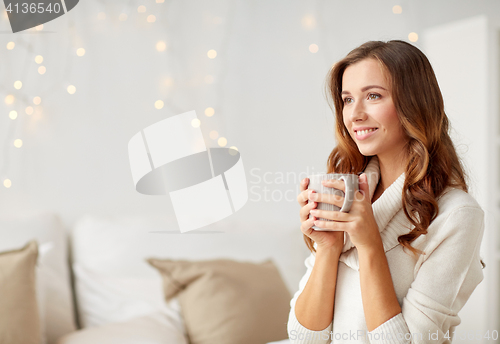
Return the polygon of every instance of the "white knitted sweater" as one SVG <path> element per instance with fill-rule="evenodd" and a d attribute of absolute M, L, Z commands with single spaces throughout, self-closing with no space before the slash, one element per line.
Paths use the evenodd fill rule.
<path fill-rule="evenodd" d="M 484 229 L 484 212 L 474 198 L 464 191 L 450 187 L 438 200 L 439 210 L 438 215 L 428 228 L 428 234 L 421 236 L 411 244 L 426 253 L 417 259 L 407 250 L 403 251 L 402 247 L 397 240 L 398 236 L 408 233 L 413 227 L 407 219 L 402 208 L 403 173 L 372 205 L 376 221 L 378 225 L 396 293 L 402 312 L 387 321 L 372 331 L 368 332 L 363 311 L 357 250 L 346 235 L 343 252 L 340 257 L 338 268 L 333 320 L 323 331 L 312 331 L 299 324 L 295 315 L 295 302 L 307 283 L 315 262 L 315 257 L 312 253 L 305 261 L 307 271 L 299 283 L 299 289 L 294 295 L 290 303 L 291 307 L 288 323 L 288 334 L 292 343 L 310 344 L 339 343 L 451 343 L 454 329 L 460 322 L 458 314 L 476 287 L 483 279 L 482 266 L 480 262 L 480 247 Z M 378 159 L 375 155 L 370 161 L 366 169 L 371 198 L 378 183 L 379 171 Z"/>

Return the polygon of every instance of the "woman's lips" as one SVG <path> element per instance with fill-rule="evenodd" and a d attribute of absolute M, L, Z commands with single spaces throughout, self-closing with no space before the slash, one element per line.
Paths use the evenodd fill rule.
<path fill-rule="evenodd" d="M 367 131 L 365 130 L 359 131 L 355 131 L 355 133 L 356 139 L 360 140 L 364 140 L 373 135 L 378 131 L 378 128 L 374 128 Z"/>

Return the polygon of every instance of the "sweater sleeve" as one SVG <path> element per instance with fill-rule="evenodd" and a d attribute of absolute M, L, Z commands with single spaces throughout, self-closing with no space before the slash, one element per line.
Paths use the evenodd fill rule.
<path fill-rule="evenodd" d="M 330 335 L 332 328 L 333 321 L 323 330 L 315 331 L 308 329 L 299 323 L 295 315 L 295 304 L 299 296 L 303 290 L 311 274 L 315 261 L 315 257 L 312 252 L 309 257 L 305 261 L 305 265 L 307 269 L 305 274 L 299 282 L 299 290 L 294 295 L 290 303 L 291 308 L 287 325 L 288 336 L 292 344 L 323 344 L 331 342 Z"/>
<path fill-rule="evenodd" d="M 450 343 L 453 338 L 453 332 L 460 323 L 458 314 L 476 287 L 483 279 L 483 275 L 479 252 L 484 230 L 484 212 L 479 207 L 465 206 L 454 210 L 449 215 L 443 226 L 438 229 L 436 234 L 424 250 L 425 255 L 414 280 L 402 302 L 402 312 L 387 321 L 367 334 L 371 343 L 397 344 L 402 343 Z"/>

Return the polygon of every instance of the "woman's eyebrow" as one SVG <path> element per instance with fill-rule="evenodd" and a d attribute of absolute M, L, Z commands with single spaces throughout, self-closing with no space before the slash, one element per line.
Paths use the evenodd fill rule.
<path fill-rule="evenodd" d="M 372 88 L 379 88 L 384 90 L 387 91 L 384 87 L 376 85 L 369 85 L 364 87 L 360 90 L 363 92 L 364 92 Z M 341 92 L 341 96 L 343 94 L 350 94 L 350 92 L 346 90 L 345 90 Z"/>

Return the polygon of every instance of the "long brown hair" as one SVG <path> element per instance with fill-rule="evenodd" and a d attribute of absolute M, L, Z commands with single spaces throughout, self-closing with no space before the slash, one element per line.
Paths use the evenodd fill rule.
<path fill-rule="evenodd" d="M 415 228 L 407 234 L 398 237 L 399 244 L 416 254 L 422 252 L 410 245 L 420 235 L 427 233 L 427 229 L 438 213 L 437 199 L 448 186 L 456 187 L 468 192 L 465 173 L 449 134 L 449 122 L 444 110 L 444 102 L 432 67 L 426 56 L 416 47 L 399 39 L 386 42 L 378 41 L 369 41 L 354 49 L 344 58 L 333 65 L 326 77 L 326 90 L 330 107 L 335 112 L 336 120 L 335 134 L 337 145 L 332 151 L 327 162 L 328 173 L 357 173 L 364 170 L 370 158 L 361 154 L 343 122 L 342 77 L 347 67 L 362 60 L 371 58 L 377 60 L 391 83 L 391 93 L 398 117 L 405 133 L 409 139 L 405 148 L 408 159 L 405 171 L 402 202 L 405 215 Z M 303 235 L 310 252 L 316 251 L 313 245 L 313 240 Z"/>

